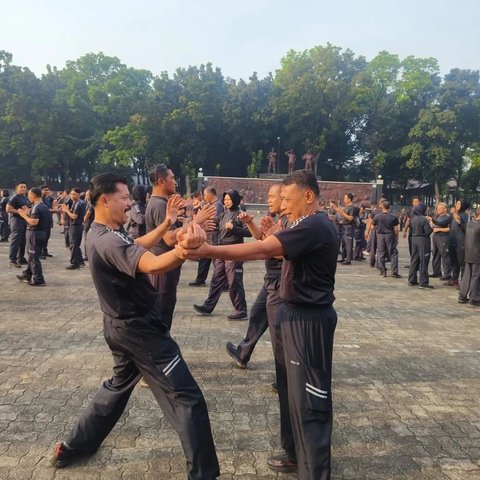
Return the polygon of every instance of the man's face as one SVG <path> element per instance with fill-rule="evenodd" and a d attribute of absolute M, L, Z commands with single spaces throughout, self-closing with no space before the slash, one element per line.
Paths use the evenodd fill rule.
<path fill-rule="evenodd" d="M 281 190 L 281 186 L 273 186 L 269 189 L 267 200 L 270 213 L 275 214 L 279 214 L 281 211 L 282 203 Z"/>
<path fill-rule="evenodd" d="M 36 199 L 36 196 L 30 191 L 29 190 L 27 197 L 28 195 L 28 200 L 32 203 L 34 203 Z"/>
<path fill-rule="evenodd" d="M 308 207 L 308 204 L 306 198 L 306 191 L 295 184 L 283 186 L 281 190 L 281 213 L 287 216 L 289 221 L 292 222 L 305 215 Z"/>
<path fill-rule="evenodd" d="M 71 200 L 76 201 L 78 201 L 80 196 L 80 194 L 72 190 L 70 193 L 70 196 Z"/>
<path fill-rule="evenodd" d="M 346 205 L 350 205 L 352 202 L 347 194 L 346 196 L 345 194 L 344 199 L 344 204 Z"/>
<path fill-rule="evenodd" d="M 165 178 L 160 178 L 159 181 L 164 187 L 165 192 L 168 196 L 172 195 L 176 193 L 176 188 L 177 184 L 176 182 L 174 173 L 169 169 Z"/>
<path fill-rule="evenodd" d="M 436 208 L 436 211 L 438 215 L 442 215 L 447 212 L 445 211 L 447 210 L 444 204 L 438 204 Z"/>
<path fill-rule="evenodd" d="M 125 184 L 117 183 L 115 193 L 102 195 L 103 199 L 100 199 L 102 205 L 104 205 L 108 212 L 108 215 L 113 223 L 120 227 L 126 223 L 128 219 L 128 215 L 127 212 L 132 208 L 132 204 L 128 188 Z"/>
<path fill-rule="evenodd" d="M 42 195 L 43 197 L 47 197 L 50 196 L 50 192 L 49 188 L 46 188 L 42 189 Z"/>
<path fill-rule="evenodd" d="M 25 195 L 27 191 L 27 185 L 25 184 L 19 184 L 16 189 L 17 193 L 21 195 Z"/>
<path fill-rule="evenodd" d="M 415 207 L 419 205 L 420 204 L 420 200 L 416 198 L 414 199 L 413 199 L 412 203 L 413 207 Z"/>
<path fill-rule="evenodd" d="M 205 189 L 204 192 L 204 198 L 207 203 L 211 203 L 214 199 L 214 197 L 209 191 Z"/>

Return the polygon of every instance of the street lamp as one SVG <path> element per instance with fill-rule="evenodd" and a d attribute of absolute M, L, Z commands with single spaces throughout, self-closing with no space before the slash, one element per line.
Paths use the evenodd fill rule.
<path fill-rule="evenodd" d="M 280 157 L 280 140 L 281 140 L 280 136 L 277 137 L 278 145 L 278 149 L 277 160 L 276 171 L 277 175 L 279 173 Z"/>
<path fill-rule="evenodd" d="M 202 167 L 199 167 L 197 175 L 197 190 L 202 191 L 203 191 L 202 185 L 203 183 L 204 176 Z"/>
<path fill-rule="evenodd" d="M 382 175 L 378 175 L 377 178 L 376 182 L 377 186 L 376 190 L 376 194 L 378 197 L 378 199 L 383 197 L 383 187 L 384 181 L 382 177 Z M 378 200 L 377 201 L 378 203 Z"/>

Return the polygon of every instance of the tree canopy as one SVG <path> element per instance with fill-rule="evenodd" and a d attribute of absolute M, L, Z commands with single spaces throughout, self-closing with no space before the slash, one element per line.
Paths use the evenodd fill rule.
<path fill-rule="evenodd" d="M 89 53 L 61 68 L 47 66 L 47 73 L 38 78 L 26 67 L 15 66 L 12 53 L 0 50 L 0 185 L 11 185 L 16 181 L 47 182 L 55 188 L 83 184 L 98 171 L 117 170 L 137 181 L 144 181 L 149 164 L 168 162 L 178 174 L 193 180 L 201 166 L 205 175 L 254 176 L 267 169 L 264 152 L 279 148 L 280 173 L 288 170 L 284 150 L 293 149 L 299 158 L 309 149 L 314 153 L 316 170 L 323 180 L 371 181 L 381 174 L 387 185 L 404 189 L 410 179 L 434 184 L 439 197 L 449 179 L 455 179 L 458 186 L 472 192 L 479 188 L 480 114 L 480 84 L 478 71 L 454 69 L 441 79 L 437 59 L 404 57 L 383 51 L 369 61 L 350 50 L 329 44 L 298 52 L 291 49 L 282 59 L 278 71 L 260 80 L 255 72 L 247 81 L 224 78 L 221 69 L 210 64 L 178 68 L 173 74 L 162 72 L 158 77 L 148 71 L 129 67 L 116 58 L 101 53 Z"/>

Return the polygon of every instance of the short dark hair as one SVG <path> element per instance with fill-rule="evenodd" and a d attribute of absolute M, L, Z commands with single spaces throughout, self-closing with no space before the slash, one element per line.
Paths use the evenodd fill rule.
<path fill-rule="evenodd" d="M 313 172 L 312 171 L 303 169 L 304 170 L 297 170 L 288 175 L 282 182 L 282 186 L 288 186 L 294 184 L 304 188 L 308 190 L 312 190 L 316 198 L 319 198 L 320 192 L 317 180 Z"/>
<path fill-rule="evenodd" d="M 19 187 L 17 186 L 24 184 L 22 185 L 26 185 L 28 184 L 24 181 L 18 181 L 15 185 L 15 187 Z"/>
<path fill-rule="evenodd" d="M 43 185 L 39 187 L 41 188 L 39 189 L 43 190 L 48 188 L 49 189 L 51 188 L 47 185 Z"/>
<path fill-rule="evenodd" d="M 41 197 L 42 195 L 41 188 L 37 187 L 32 187 L 31 186 L 30 191 L 35 197 Z"/>
<path fill-rule="evenodd" d="M 77 187 L 72 188 L 70 189 L 70 193 L 73 192 L 80 194 L 81 192 L 81 190 Z"/>
<path fill-rule="evenodd" d="M 168 174 L 168 170 L 171 170 L 170 166 L 164 163 L 160 163 L 162 164 L 156 164 L 151 167 L 149 171 L 149 179 L 151 183 L 152 184 L 156 184 L 159 178 L 165 179 L 166 178 Z"/>
<path fill-rule="evenodd" d="M 381 204 L 384 209 L 388 210 L 390 207 L 390 202 L 386 200 L 384 200 Z"/>
<path fill-rule="evenodd" d="M 117 184 L 121 183 L 128 186 L 126 178 L 114 173 L 103 173 L 95 176 L 90 182 L 89 187 L 90 195 L 90 199 L 92 206 L 96 206 L 97 201 L 102 194 L 111 194 L 117 192 Z"/>
<path fill-rule="evenodd" d="M 209 186 L 205 187 L 205 191 L 206 191 L 213 195 L 214 196 L 218 195 L 217 194 L 217 192 L 215 188 L 213 187 L 207 187 Z"/>
<path fill-rule="evenodd" d="M 353 201 L 354 195 L 353 193 L 346 193 L 345 196 L 349 198 L 352 202 Z"/>

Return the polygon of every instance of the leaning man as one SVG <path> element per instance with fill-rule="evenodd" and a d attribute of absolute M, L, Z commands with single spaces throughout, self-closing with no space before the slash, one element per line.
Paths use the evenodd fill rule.
<path fill-rule="evenodd" d="M 319 187 L 315 176 L 312 171 L 298 170 L 287 176 L 282 183 L 281 195 L 282 199 L 281 209 L 291 224 L 288 228 L 275 232 L 277 227 L 272 218 L 262 218 L 263 230 L 271 234 L 265 240 L 244 244 L 217 246 L 205 244 L 194 250 L 183 249 L 182 242 L 176 249 L 187 258 L 204 257 L 238 261 L 283 257 L 280 285 L 280 297 L 284 300 L 277 313 L 278 347 L 275 353 L 277 368 L 277 382 L 286 386 L 278 389 L 280 403 L 288 406 L 290 416 L 281 417 L 281 433 L 288 431 L 290 426 L 284 423 L 290 421 L 295 445 L 288 445 L 285 438 L 281 438 L 285 453 L 270 457 L 267 462 L 270 468 L 279 472 L 290 472 L 298 470 L 298 478 L 302 480 L 329 480 L 331 470 L 332 398 L 331 386 L 333 342 L 337 316 L 332 304 L 334 300 L 334 281 L 338 251 L 338 241 L 335 228 L 324 212 L 319 211 Z"/>
<path fill-rule="evenodd" d="M 188 478 L 194 480 L 209 480 L 218 478 L 219 470 L 206 404 L 202 393 L 192 376 L 175 341 L 170 336 L 168 326 L 162 322 L 158 294 L 151 284 L 148 275 L 167 271 L 177 267 L 183 262 L 175 250 L 156 256 L 147 250 L 157 243 L 166 232 L 172 220 L 176 220 L 175 213 L 181 200 L 177 195 L 168 200 L 166 220 L 148 234 L 133 240 L 124 229 L 128 211 L 132 207 L 126 180 L 115 174 L 104 173 L 93 178 L 90 185 L 91 203 L 95 211 L 95 218 L 88 236 L 87 249 L 90 269 L 104 315 L 104 335 L 114 358 L 113 377 L 104 382 L 65 440 L 57 445 L 51 463 L 56 467 L 66 467 L 83 456 L 95 453 L 119 419 L 135 386 L 142 376 L 146 378 L 156 399 L 170 423 L 179 435 L 187 462 Z M 187 232 L 179 232 L 180 240 L 189 247 L 196 247 L 205 241 L 205 233 L 196 225 L 190 225 Z"/>

